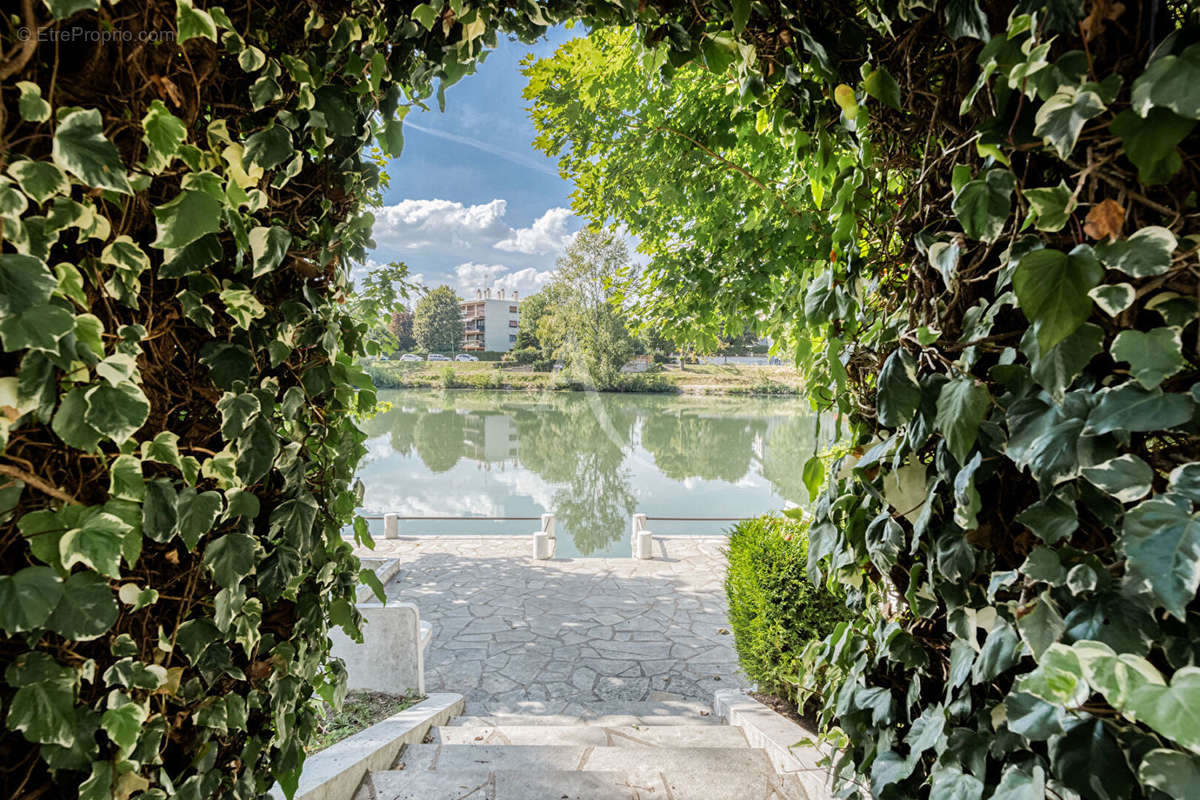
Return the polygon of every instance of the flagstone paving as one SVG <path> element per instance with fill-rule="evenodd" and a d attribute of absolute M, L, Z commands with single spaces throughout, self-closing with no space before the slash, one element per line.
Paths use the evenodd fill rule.
<path fill-rule="evenodd" d="M 465 694 L 468 714 L 529 713 L 587 716 L 593 709 L 668 695 L 710 701 L 717 688 L 744 688 L 728 626 L 723 586 L 725 537 L 655 537 L 655 559 L 616 558 L 532 560 L 530 536 L 426 536 L 377 541 L 371 558 L 398 559 L 402 566 L 386 587 L 388 598 L 417 603 L 422 619 L 433 625 L 433 637 L 425 658 L 427 692 L 451 691 Z"/>

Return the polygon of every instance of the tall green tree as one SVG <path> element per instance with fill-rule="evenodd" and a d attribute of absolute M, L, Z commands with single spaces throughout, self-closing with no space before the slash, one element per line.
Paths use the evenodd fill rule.
<path fill-rule="evenodd" d="M 525 297 L 520 303 L 520 323 L 515 349 L 534 347 L 543 350 L 544 357 L 550 357 L 554 348 L 554 342 L 543 343 L 538 336 L 538 328 L 542 320 L 560 300 L 560 287 L 552 282 L 538 291 Z"/>
<path fill-rule="evenodd" d="M 413 335 L 418 347 L 431 352 L 450 352 L 460 349 L 464 338 L 464 324 L 457 294 L 448 286 L 443 285 L 423 295 L 416 305 L 413 320 Z"/>
<path fill-rule="evenodd" d="M 393 312 L 388 328 L 389 331 L 394 338 L 395 350 L 399 352 L 406 352 L 416 348 L 416 342 L 413 332 L 413 312 L 405 308 Z"/>
<path fill-rule="evenodd" d="M 551 292 L 555 300 L 538 324 L 538 337 L 542 342 L 555 342 L 554 354 L 563 359 L 565 367 L 577 378 L 600 389 L 609 388 L 615 384 L 621 368 L 635 351 L 617 299 L 615 285 L 630 269 L 627 246 L 620 237 L 608 230 L 586 230 L 579 233 L 558 260 Z"/>

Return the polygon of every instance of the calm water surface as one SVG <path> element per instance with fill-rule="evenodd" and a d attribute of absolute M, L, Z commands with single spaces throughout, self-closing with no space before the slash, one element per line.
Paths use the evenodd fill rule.
<path fill-rule="evenodd" d="M 808 502 L 799 470 L 814 448 L 815 419 L 807 404 L 798 399 L 619 394 L 396 390 L 379 392 L 391 409 L 365 422 L 369 452 L 358 472 L 365 486 L 363 513 L 393 512 L 410 516 L 536 516 L 549 511 L 556 515 L 558 556 L 629 556 L 630 515 L 705 517 L 747 517 Z M 400 533 L 528 533 L 535 529 L 535 522 L 401 521 Z M 650 521 L 649 527 L 657 533 L 715 533 L 730 523 Z M 382 535 L 382 522 L 372 522 L 373 535 Z"/>

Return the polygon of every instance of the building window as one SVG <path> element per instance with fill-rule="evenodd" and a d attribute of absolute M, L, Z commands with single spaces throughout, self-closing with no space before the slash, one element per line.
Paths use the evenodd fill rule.
<path fill-rule="evenodd" d="M 516 320 L 510 320 L 509 322 L 509 326 L 510 328 L 514 328 L 518 327 L 518 321 Z"/>
<path fill-rule="evenodd" d="M 518 306 L 516 305 L 510 305 L 509 308 L 509 313 L 513 313 L 514 314 L 518 312 Z"/>
<path fill-rule="evenodd" d="M 510 334 L 508 338 L 510 343 L 515 343 L 517 338 L 515 334 Z"/>

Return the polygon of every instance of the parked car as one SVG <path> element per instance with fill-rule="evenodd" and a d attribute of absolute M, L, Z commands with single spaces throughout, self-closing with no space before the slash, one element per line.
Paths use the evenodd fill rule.
<path fill-rule="evenodd" d="M 479 360 L 478 357 L 469 354 L 463 353 L 456 356 L 455 361 L 462 362 L 476 362 Z"/>
<path fill-rule="evenodd" d="M 432 353 L 427 356 L 427 361 L 450 361 L 451 359 L 447 356 L 440 354 Z"/>
<path fill-rule="evenodd" d="M 419 362 L 424 360 L 419 355 L 411 353 L 401 355 L 398 360 L 402 362 Z"/>

